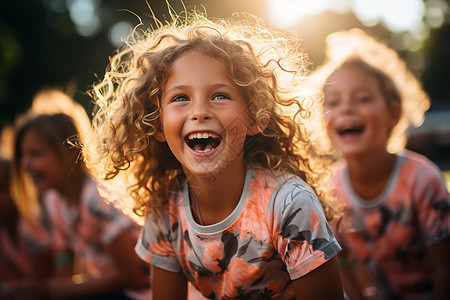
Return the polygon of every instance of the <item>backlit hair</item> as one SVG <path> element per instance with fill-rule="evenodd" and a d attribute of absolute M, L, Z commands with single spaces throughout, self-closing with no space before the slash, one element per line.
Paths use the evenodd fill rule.
<path fill-rule="evenodd" d="M 61 90 L 56 88 L 45 88 L 38 91 L 33 97 L 31 107 L 27 114 L 54 114 L 63 113 L 71 117 L 80 135 L 80 140 L 82 140 L 84 135 L 88 133 L 91 129 L 91 123 L 87 114 L 83 106 L 74 100 L 67 94 Z"/>
<path fill-rule="evenodd" d="M 165 208 L 168 200 L 167 194 L 169 181 L 182 172 L 181 166 L 166 143 L 160 143 L 153 137 L 159 126 L 161 95 L 168 78 L 168 70 L 176 59 L 189 52 L 196 52 L 209 56 L 224 65 L 230 77 L 241 90 L 247 100 L 249 114 L 262 133 L 247 140 L 244 149 L 244 157 L 247 167 L 269 170 L 274 174 L 293 174 L 301 177 L 314 188 L 322 202 L 327 216 L 331 218 L 331 212 L 325 202 L 324 194 L 317 188 L 326 170 L 322 153 L 313 139 L 312 126 L 309 122 L 311 112 L 316 104 L 313 99 L 302 94 L 301 85 L 307 61 L 296 39 L 288 35 L 266 27 L 258 20 L 249 15 L 239 20 L 209 20 L 195 12 L 182 18 L 177 17 L 170 23 L 140 34 L 134 33 L 127 46 L 110 59 L 110 64 L 102 81 L 92 87 L 91 94 L 98 107 L 93 120 L 94 136 L 86 143 L 87 159 L 90 168 L 94 168 L 103 183 L 103 195 L 124 210 L 131 209 L 138 215 L 144 215 L 156 208 Z M 126 196 L 120 189 L 127 190 Z"/>

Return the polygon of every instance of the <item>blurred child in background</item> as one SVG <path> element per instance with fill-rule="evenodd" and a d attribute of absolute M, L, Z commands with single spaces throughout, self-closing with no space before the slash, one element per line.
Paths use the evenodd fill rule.
<path fill-rule="evenodd" d="M 107 203 L 99 196 L 96 183 L 92 180 L 85 166 L 78 147 L 72 144 L 67 140 L 79 138 L 79 133 L 72 119 L 65 114 L 39 114 L 24 120 L 17 129 L 14 148 L 14 167 L 17 179 L 30 178 L 40 197 L 21 198 L 19 202 L 25 203 L 22 207 L 24 215 L 29 215 L 26 211 L 27 207 L 32 207 L 38 203 L 48 218 L 56 255 L 56 269 L 53 277 L 46 281 L 35 294 L 35 298 L 68 299 L 145 299 L 149 294 L 149 270 L 135 254 L 134 249 L 139 229 L 132 220 Z M 66 254 L 66 249 L 73 253 L 75 257 L 81 259 L 82 270 L 77 274 L 72 270 L 70 276 L 62 277 L 58 269 L 61 265 L 65 269 L 73 267 Z M 34 289 L 25 286 L 14 291 L 11 296 L 19 299 Z M 16 189 L 26 191 L 29 187 L 21 184 L 24 180 L 16 180 Z"/>
<path fill-rule="evenodd" d="M 335 165 L 333 179 L 335 195 L 344 206 L 345 212 L 336 232 L 343 247 L 342 269 L 346 293 L 353 299 L 360 299 L 370 295 L 372 299 L 450 299 L 450 199 L 442 174 L 436 165 L 422 155 L 404 149 L 406 139 L 405 131 L 409 125 L 418 125 L 422 121 L 424 112 L 429 106 L 429 101 L 419 82 L 408 70 L 396 52 L 357 29 L 346 32 L 333 33 L 327 39 L 327 61 L 313 74 L 312 79 L 322 87 L 324 97 L 323 108 L 328 136 L 341 158 Z M 371 287 L 362 291 L 351 271 L 352 264 L 350 259 L 356 259 L 357 269 L 365 280 L 357 280 Z"/>

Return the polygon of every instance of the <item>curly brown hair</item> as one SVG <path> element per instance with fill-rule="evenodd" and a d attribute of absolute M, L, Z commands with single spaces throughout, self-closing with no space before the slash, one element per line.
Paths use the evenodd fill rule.
<path fill-rule="evenodd" d="M 317 188 L 327 170 L 328 162 L 313 139 L 313 127 L 308 120 L 315 103 L 312 98 L 302 95 L 300 86 L 307 66 L 305 55 L 300 51 L 298 40 L 286 33 L 265 27 L 259 20 L 251 16 L 238 20 L 208 19 L 195 12 L 183 18 L 177 17 L 170 23 L 140 35 L 135 34 L 127 46 L 113 57 L 102 81 L 92 87 L 91 94 L 97 106 L 96 113 L 93 120 L 94 136 L 86 145 L 88 165 L 95 169 L 104 186 L 103 193 L 108 193 L 107 197 L 123 209 L 130 206 L 140 216 L 166 206 L 168 185 L 171 179 L 183 170 L 166 143 L 158 142 L 153 135 L 159 130 L 160 105 L 161 95 L 168 77 L 168 70 L 175 61 L 184 54 L 194 51 L 211 57 L 224 65 L 230 77 L 242 91 L 248 102 L 248 111 L 261 132 L 245 145 L 244 154 L 247 167 L 269 170 L 273 174 L 294 174 L 305 180 L 317 193 L 329 219 L 332 213 L 325 200 L 325 195 Z M 127 187 L 127 196 L 112 196 L 120 187 Z"/>

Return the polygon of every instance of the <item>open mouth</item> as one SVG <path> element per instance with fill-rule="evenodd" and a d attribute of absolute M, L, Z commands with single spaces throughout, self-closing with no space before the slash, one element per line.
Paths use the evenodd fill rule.
<path fill-rule="evenodd" d="M 194 151 L 203 153 L 208 152 L 213 150 L 219 146 L 221 142 L 221 137 L 218 135 L 214 133 L 210 132 L 204 132 L 202 133 L 193 133 L 188 135 L 185 139 L 186 142 L 189 147 L 194 150 Z"/>
<path fill-rule="evenodd" d="M 45 179 L 44 175 L 40 173 L 36 173 L 30 174 L 29 172 L 29 175 L 31 179 L 35 185 L 40 185 Z"/>
<path fill-rule="evenodd" d="M 348 127 L 340 129 L 338 132 L 340 136 L 343 136 L 353 134 L 359 134 L 363 132 L 364 128 L 363 126 L 351 126 L 353 127 Z"/>

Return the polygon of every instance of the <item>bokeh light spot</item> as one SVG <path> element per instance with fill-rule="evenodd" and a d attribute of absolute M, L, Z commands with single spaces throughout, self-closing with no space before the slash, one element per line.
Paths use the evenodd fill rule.
<path fill-rule="evenodd" d="M 119 47 L 123 43 L 125 38 L 130 34 L 131 30 L 131 24 L 127 22 L 123 21 L 117 23 L 112 26 L 108 33 L 108 36 L 110 41 L 115 47 Z"/>
<path fill-rule="evenodd" d="M 78 33 L 83 36 L 93 36 L 100 30 L 101 26 L 100 18 L 99 18 L 97 10 L 99 4 L 99 0 L 68 0 L 67 3 L 69 9 L 69 13 L 72 20 Z"/>

